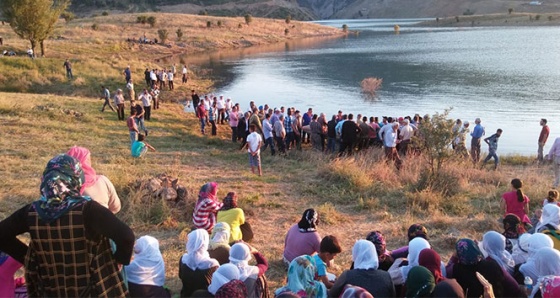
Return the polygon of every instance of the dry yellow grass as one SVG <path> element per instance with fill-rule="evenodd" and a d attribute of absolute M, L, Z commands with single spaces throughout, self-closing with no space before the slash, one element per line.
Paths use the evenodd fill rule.
<path fill-rule="evenodd" d="M 458 194 L 447 198 L 432 190 L 414 191 L 424 162 L 419 158 L 410 157 L 400 172 L 381 160 L 381 152 L 373 151 L 346 159 L 334 160 L 309 150 L 291 153 L 287 158 L 271 157 L 268 152 L 263 154 L 263 178 L 252 175 L 247 165 L 246 154 L 229 142 L 229 127 L 218 126 L 218 137 L 199 136 L 196 118 L 191 114 L 183 113 L 181 104 L 166 103 L 153 113 L 153 120 L 147 123 L 151 133 L 147 141 L 159 150 L 138 161 L 130 157 L 127 127 L 111 112 L 99 113 L 100 101 L 87 98 L 28 94 L 0 93 L 1 155 L 0 220 L 23 205 L 37 199 L 41 173 L 48 159 L 74 145 L 87 146 L 92 152 L 92 162 L 98 173 L 108 176 L 114 183 L 124 205 L 120 217 L 132 226 L 137 236 L 149 234 L 159 238 L 167 269 L 167 283 L 175 293 L 181 288 L 177 263 L 184 250 L 185 236 L 191 225 L 191 213 L 199 187 L 207 181 L 219 182 L 219 198 L 229 191 L 236 191 L 255 232 L 254 246 L 264 253 L 271 263 L 268 275 L 272 290 L 279 287 L 286 277 L 281 260 L 285 231 L 299 219 L 304 209 L 312 207 L 318 209 L 321 217 L 320 234 L 338 236 L 344 251 L 337 257 L 334 272 L 341 273 L 351 262 L 351 248 L 354 242 L 371 230 L 381 230 L 388 238 L 388 248 L 393 249 L 405 244 L 407 227 L 412 223 L 421 222 L 427 226 L 434 246 L 445 260 L 449 257 L 454 241 L 459 237 L 481 238 L 481 234 L 490 229 L 499 229 L 499 197 L 508 189 L 511 178 L 518 177 L 526 182 L 525 192 L 533 200 L 530 208 L 536 207 L 545 195 L 552 178 L 548 169 L 529 165 L 504 165 L 498 172 L 476 169 L 467 164 L 451 164 L 446 170 L 459 179 Z M 156 202 L 150 205 L 138 204 L 137 191 L 130 187 L 138 180 L 145 180 L 161 173 L 177 176 L 189 192 L 187 202 L 173 209 Z M 83 117 L 76 118 L 63 113 L 60 109 L 69 109 L 85 113 Z M 151 209 L 155 215 L 149 220 L 143 220 L 139 212 Z M 51 110 L 40 110 L 37 106 L 49 106 Z"/>

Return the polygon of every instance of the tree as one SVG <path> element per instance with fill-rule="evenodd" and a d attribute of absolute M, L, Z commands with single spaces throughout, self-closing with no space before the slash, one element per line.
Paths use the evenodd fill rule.
<path fill-rule="evenodd" d="M 292 18 L 291 15 L 288 15 L 285 20 L 286 24 L 290 24 Z"/>
<path fill-rule="evenodd" d="M 38 44 L 41 48 L 41 56 L 45 55 L 44 41 L 53 34 L 55 25 L 60 16 L 66 9 L 69 4 L 70 0 L 0 0 L 0 7 L 4 16 L 16 34 L 20 37 L 29 41 L 33 52 Z"/>
<path fill-rule="evenodd" d="M 165 43 L 168 37 L 169 33 L 166 29 L 159 29 L 157 32 L 162 44 L 166 44 Z"/>
<path fill-rule="evenodd" d="M 244 18 L 245 18 L 245 22 L 248 26 L 252 21 L 252 17 L 251 14 L 246 14 Z"/>
<path fill-rule="evenodd" d="M 343 24 L 342 27 L 343 32 L 348 32 L 348 25 L 347 24 Z"/>
<path fill-rule="evenodd" d="M 153 28 L 155 26 L 156 22 L 156 17 L 152 16 L 149 16 L 147 19 L 147 23 Z"/>
<path fill-rule="evenodd" d="M 511 15 L 514 9 L 513 8 L 509 8 L 508 10 L 508 14 L 510 14 Z"/>
<path fill-rule="evenodd" d="M 184 34 L 181 28 L 178 28 L 176 32 L 178 42 L 179 40 L 180 42 Z"/>
<path fill-rule="evenodd" d="M 65 11 L 65 12 L 62 13 L 61 16 L 67 23 L 75 19 L 75 17 L 76 17 L 74 13 Z"/>

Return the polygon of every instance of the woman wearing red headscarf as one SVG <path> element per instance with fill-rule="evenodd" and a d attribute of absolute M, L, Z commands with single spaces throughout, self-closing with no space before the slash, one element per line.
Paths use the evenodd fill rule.
<path fill-rule="evenodd" d="M 218 211 L 222 207 L 222 203 L 217 200 L 218 183 L 214 182 L 209 182 L 202 186 L 195 207 L 193 214 L 193 221 L 195 228 L 200 229 L 206 229 L 210 234 L 216 222 L 216 216 Z"/>

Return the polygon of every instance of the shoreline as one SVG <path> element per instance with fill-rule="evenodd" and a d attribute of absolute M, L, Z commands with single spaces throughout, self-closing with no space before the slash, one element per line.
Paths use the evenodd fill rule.
<path fill-rule="evenodd" d="M 435 20 L 425 21 L 413 25 L 413 27 L 441 27 L 445 28 L 460 27 L 512 27 L 516 26 L 525 27 L 556 26 L 560 26 L 560 13 L 520 13 L 512 12 L 511 14 L 505 13 L 477 15 L 462 15 L 438 18 L 433 19 Z"/>

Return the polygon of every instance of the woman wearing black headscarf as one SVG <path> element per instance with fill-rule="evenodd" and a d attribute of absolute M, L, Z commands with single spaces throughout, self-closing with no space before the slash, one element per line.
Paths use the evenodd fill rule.
<path fill-rule="evenodd" d="M 135 237 L 130 228 L 114 216 L 112 212 L 98 203 L 80 195 L 80 189 L 84 181 L 84 175 L 80 163 L 71 156 L 61 154 L 49 161 L 43 174 L 40 188 L 41 199 L 25 206 L 0 223 L 0 249 L 25 266 L 28 294 L 32 297 L 75 297 L 89 296 L 122 297 L 128 294 L 119 270 L 120 264 L 126 265 L 130 263 Z M 28 246 L 15 237 L 26 232 L 30 233 L 31 240 Z M 116 252 L 112 253 L 109 238 L 116 243 Z"/>
<path fill-rule="evenodd" d="M 317 252 L 319 252 L 320 246 L 321 238 L 316 228 L 319 221 L 317 212 L 313 209 L 307 209 L 303 214 L 301 220 L 290 228 L 286 236 L 283 255 L 285 264 L 288 264 L 295 258 L 301 255 L 312 255 Z"/>

